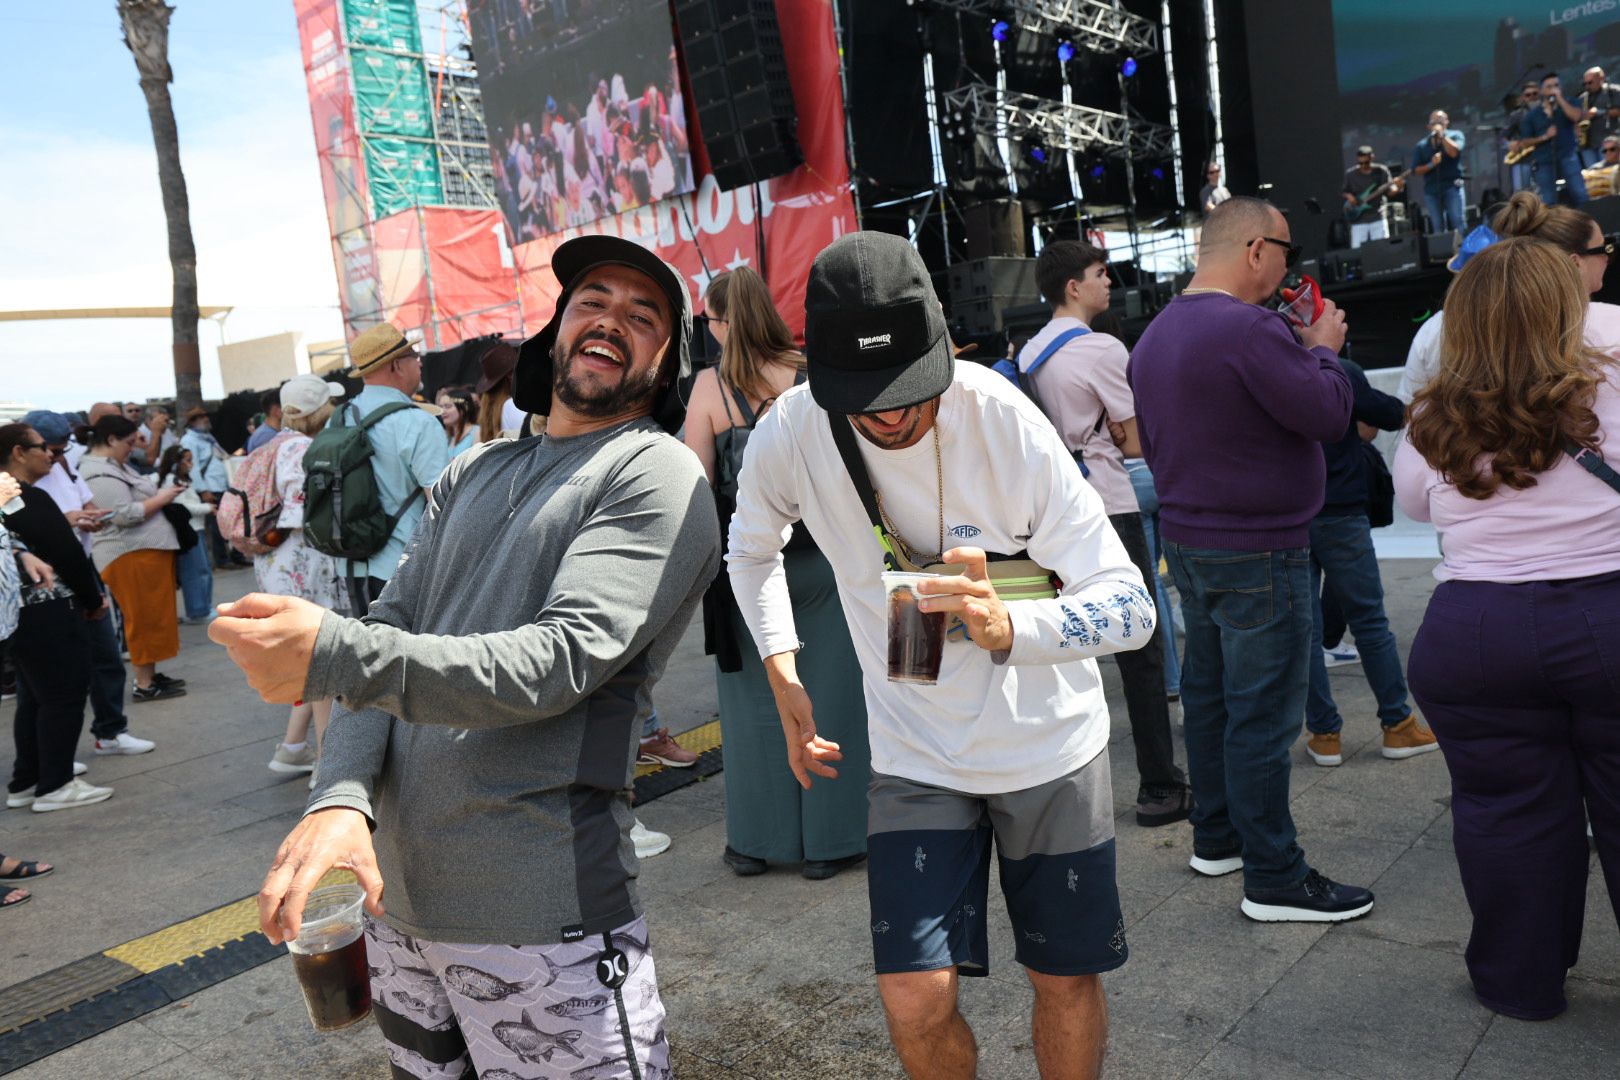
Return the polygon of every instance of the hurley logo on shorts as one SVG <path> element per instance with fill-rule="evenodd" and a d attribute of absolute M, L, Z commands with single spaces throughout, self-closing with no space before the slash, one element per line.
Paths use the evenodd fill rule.
<path fill-rule="evenodd" d="M 892 334 L 886 333 L 872 336 L 861 336 L 857 338 L 858 349 L 863 351 L 878 348 L 888 347 L 892 345 Z"/>

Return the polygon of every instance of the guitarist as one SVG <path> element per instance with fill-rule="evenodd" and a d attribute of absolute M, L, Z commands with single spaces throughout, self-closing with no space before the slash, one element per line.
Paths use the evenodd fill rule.
<path fill-rule="evenodd" d="M 1350 225 L 1350 242 L 1353 249 L 1370 240 L 1387 239 L 1389 234 L 1384 208 L 1388 196 L 1400 192 L 1403 181 L 1393 177 L 1388 167 L 1373 162 L 1373 148 L 1369 145 L 1358 146 L 1356 166 L 1346 171 L 1342 190 L 1345 216 Z"/>

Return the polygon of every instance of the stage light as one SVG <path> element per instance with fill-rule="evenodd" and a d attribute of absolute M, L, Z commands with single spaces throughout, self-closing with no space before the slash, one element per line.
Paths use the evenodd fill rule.
<path fill-rule="evenodd" d="M 1047 155 L 1045 149 L 1038 145 L 1029 149 L 1029 155 L 1032 160 L 1038 164 L 1044 165 L 1047 160 Z"/>
<path fill-rule="evenodd" d="M 1127 57 L 1123 62 L 1121 66 L 1121 74 L 1126 78 L 1132 78 L 1136 74 L 1138 67 L 1137 61 L 1132 57 Z"/>
<path fill-rule="evenodd" d="M 1163 180 L 1165 175 L 1162 167 L 1154 167 L 1150 173 L 1153 180 Z"/>
<path fill-rule="evenodd" d="M 1056 54 L 1060 62 L 1066 63 L 1070 61 L 1074 58 L 1076 50 L 1072 42 L 1068 41 L 1061 41 L 1057 47 Z"/>
<path fill-rule="evenodd" d="M 997 42 L 1005 42 L 1009 36 L 1010 30 L 1010 24 L 1005 20 L 997 20 L 992 27 L 992 38 Z"/>
<path fill-rule="evenodd" d="M 1101 164 L 1097 164 L 1092 169 L 1090 174 L 1093 178 L 1100 179 L 1105 175 L 1105 166 Z"/>

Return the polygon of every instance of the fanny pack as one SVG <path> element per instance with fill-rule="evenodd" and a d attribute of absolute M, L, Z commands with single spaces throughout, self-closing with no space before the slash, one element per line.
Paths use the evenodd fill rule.
<path fill-rule="evenodd" d="M 886 570 L 959 576 L 962 567 L 956 564 L 934 563 L 920 567 L 906 555 L 903 543 L 897 543 L 884 528 L 874 487 L 855 442 L 856 434 L 844 415 L 827 414 L 833 439 L 882 549 Z M 1055 598 L 1060 592 L 1063 584 L 1055 573 L 1042 567 L 1024 552 L 1013 554 L 987 552 L 987 575 L 998 596 L 1005 602 Z M 953 613 L 947 621 L 947 634 L 966 635 L 966 624 Z"/>

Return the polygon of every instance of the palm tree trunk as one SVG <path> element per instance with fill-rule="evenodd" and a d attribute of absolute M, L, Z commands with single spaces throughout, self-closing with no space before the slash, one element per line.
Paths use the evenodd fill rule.
<path fill-rule="evenodd" d="M 168 23 L 174 9 L 162 0 L 116 0 L 125 42 L 134 56 L 149 113 L 157 159 L 162 201 L 167 224 L 169 256 L 174 280 L 171 313 L 177 410 L 182 413 L 201 404 L 196 253 L 189 217 L 189 201 L 179 153 L 178 135 L 169 89 L 173 74 L 167 59 Z"/>

